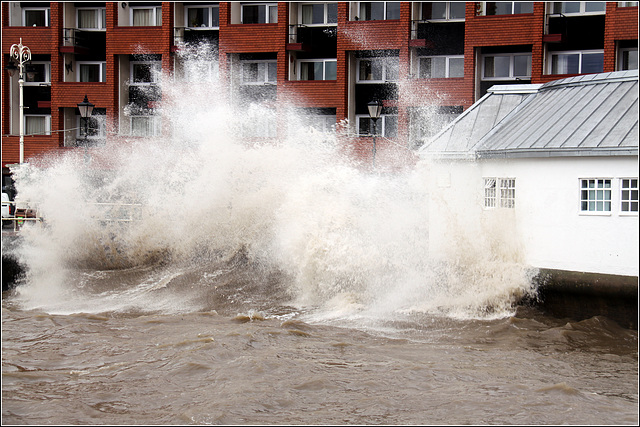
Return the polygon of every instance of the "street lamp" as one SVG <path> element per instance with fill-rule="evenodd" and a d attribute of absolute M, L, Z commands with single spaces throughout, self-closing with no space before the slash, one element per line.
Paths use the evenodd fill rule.
<path fill-rule="evenodd" d="M 90 103 L 86 94 L 82 102 L 77 104 L 81 116 L 84 120 L 85 127 L 84 136 L 84 142 L 83 142 L 85 154 L 85 162 L 88 162 L 87 146 L 88 124 L 88 120 L 92 113 L 95 104 Z"/>
<path fill-rule="evenodd" d="M 375 168 L 376 144 L 376 125 L 382 111 L 382 103 L 378 100 L 371 100 L 367 105 L 370 117 L 373 121 L 373 165 Z"/>
<path fill-rule="evenodd" d="M 17 68 L 13 62 L 7 65 L 7 70 L 12 77 L 17 69 L 19 71 L 19 97 L 20 119 L 19 127 L 20 131 L 20 157 L 19 161 L 21 165 L 24 161 L 24 112 L 23 91 L 25 68 L 25 63 L 31 60 L 31 53 L 30 49 L 22 44 L 22 38 L 20 38 L 19 44 L 13 44 L 10 49 L 10 58 L 16 60 L 18 64 Z"/>

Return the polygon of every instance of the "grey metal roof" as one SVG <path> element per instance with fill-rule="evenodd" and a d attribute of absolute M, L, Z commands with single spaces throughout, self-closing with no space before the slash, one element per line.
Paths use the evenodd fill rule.
<path fill-rule="evenodd" d="M 577 76 L 540 85 L 521 85 L 493 86 L 488 93 L 420 149 L 423 154 L 435 154 L 445 157 L 487 158 L 492 157 L 535 157 L 609 155 L 638 155 L 638 70 Z"/>

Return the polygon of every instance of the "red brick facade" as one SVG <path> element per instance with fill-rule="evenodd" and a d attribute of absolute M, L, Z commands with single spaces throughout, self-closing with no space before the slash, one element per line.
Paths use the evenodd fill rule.
<path fill-rule="evenodd" d="M 278 24 L 246 24 L 232 23 L 232 4 L 224 2 L 219 4 L 219 66 L 221 79 L 228 79 L 228 54 L 272 52 L 277 58 L 277 104 L 289 103 L 301 107 L 335 108 L 337 121 L 350 117 L 350 94 L 349 61 L 353 52 L 369 50 L 399 50 L 399 68 L 398 100 L 386 100 L 386 105 L 398 107 L 398 139 L 406 138 L 408 130 L 407 108 L 436 101 L 442 105 L 468 108 L 478 97 L 478 51 L 484 47 L 531 46 L 531 83 L 543 83 L 568 76 L 545 74 L 545 2 L 534 2 L 533 13 L 513 15 L 484 16 L 478 13 L 480 3 L 470 2 L 466 4 L 464 28 L 464 77 L 430 79 L 410 78 L 412 47 L 423 42 L 412 37 L 412 23 L 415 3 L 401 2 L 400 19 L 374 21 L 350 20 L 350 2 L 338 2 L 337 45 L 337 79 L 324 81 L 288 81 L 291 60 L 287 48 L 289 42 L 290 2 L 278 2 Z M 2 2 L 2 68 L 6 66 L 11 45 L 21 40 L 35 54 L 49 55 L 51 59 L 51 136 L 25 136 L 25 159 L 62 147 L 64 123 L 62 108 L 73 108 L 87 95 L 97 108 L 104 108 L 108 118 L 116 119 L 122 114 L 119 96 L 118 76 L 120 72 L 117 57 L 144 52 L 162 55 L 162 69 L 170 74 L 174 68 L 174 28 L 181 25 L 174 21 L 176 3 L 162 2 L 162 25 L 150 27 L 119 26 L 120 2 L 106 2 L 106 83 L 63 82 L 64 62 L 62 51 L 63 25 L 63 3 L 50 2 L 50 23 L 48 27 L 10 26 L 10 7 L 19 7 L 20 3 Z M 619 7 L 617 2 L 607 2 L 604 35 L 604 72 L 616 70 L 618 42 L 623 40 L 638 40 L 638 7 Z M 11 105 L 11 90 L 7 73 L 2 73 L 2 166 L 19 161 L 19 140 L 16 130 L 11 130 L 11 115 L 19 114 L 17 105 Z M 368 138 L 357 138 L 360 143 L 368 143 Z M 117 134 L 119 129 L 109 129 Z"/>

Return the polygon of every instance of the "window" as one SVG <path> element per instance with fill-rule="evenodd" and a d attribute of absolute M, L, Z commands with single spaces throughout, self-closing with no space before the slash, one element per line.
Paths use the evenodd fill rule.
<path fill-rule="evenodd" d="M 299 72 L 298 70 L 299 80 L 336 80 L 337 72 L 337 61 L 334 59 L 321 59 L 317 60 L 309 60 L 299 61 Z"/>
<path fill-rule="evenodd" d="M 205 28 L 210 29 L 215 28 L 219 28 L 219 5 L 213 6 L 200 6 L 196 7 L 188 6 L 185 7 L 185 26 L 192 29 Z"/>
<path fill-rule="evenodd" d="M 400 18 L 400 2 L 360 2 L 358 19 L 363 21 L 376 20 L 394 20 Z"/>
<path fill-rule="evenodd" d="M 618 2 L 618 7 L 636 7 L 638 6 L 638 2 Z"/>
<path fill-rule="evenodd" d="M 310 4 L 301 4 L 299 20 L 303 25 L 316 25 L 337 24 L 337 3 L 314 3 Z"/>
<path fill-rule="evenodd" d="M 242 62 L 242 83 L 247 85 L 271 83 L 275 84 L 277 81 L 277 61 L 256 61 L 252 62 Z"/>
<path fill-rule="evenodd" d="M 200 60 L 198 61 L 189 61 L 185 64 L 184 75 L 184 80 L 188 82 L 209 82 L 216 81 L 219 76 L 219 63 L 214 60 Z"/>
<path fill-rule="evenodd" d="M 494 208 L 498 207 L 511 209 L 515 208 L 515 178 L 499 178 L 491 177 L 489 178 L 484 178 L 484 208 Z"/>
<path fill-rule="evenodd" d="M 28 69 L 33 72 L 33 77 L 28 75 L 32 73 L 25 73 L 24 86 L 37 86 L 41 83 L 50 83 L 51 81 L 50 62 L 31 61 L 27 66 Z"/>
<path fill-rule="evenodd" d="M 49 26 L 50 18 L 50 8 L 26 7 L 22 9 L 22 13 L 23 25 L 28 27 L 37 26 Z"/>
<path fill-rule="evenodd" d="M 76 62 L 77 78 L 77 82 L 106 82 L 106 62 Z"/>
<path fill-rule="evenodd" d="M 397 57 L 379 57 L 375 58 L 363 58 L 358 61 L 358 71 L 357 82 L 361 83 L 366 82 L 382 82 L 397 81 L 399 73 L 399 61 Z"/>
<path fill-rule="evenodd" d="M 160 134 L 160 121 L 158 117 L 154 116 L 131 116 L 131 136 L 146 137 L 158 135 Z"/>
<path fill-rule="evenodd" d="M 459 116 L 463 111 L 463 106 L 431 106 L 427 107 L 409 107 L 409 124 L 410 140 L 414 148 L 418 148 L 425 143 L 425 141 L 432 137 Z"/>
<path fill-rule="evenodd" d="M 419 57 L 419 78 L 447 78 L 464 77 L 464 56 L 434 56 L 432 57 Z"/>
<path fill-rule="evenodd" d="M 240 21 L 244 24 L 254 24 L 277 23 L 277 3 L 262 3 L 260 4 L 243 4 L 241 10 L 242 16 Z"/>
<path fill-rule="evenodd" d="M 131 6 L 131 21 L 133 26 L 162 26 L 162 6 L 135 7 Z"/>
<path fill-rule="evenodd" d="M 486 2 L 484 9 L 485 15 L 501 15 L 518 14 L 533 13 L 533 2 Z"/>
<path fill-rule="evenodd" d="M 483 70 L 483 80 L 503 80 L 530 79 L 531 73 L 531 54 L 497 54 L 495 55 L 485 55 L 482 62 Z"/>
<path fill-rule="evenodd" d="M 627 70 L 638 69 L 638 48 L 626 48 L 624 49 L 620 49 L 619 54 L 619 59 L 618 70 L 622 71 L 623 70 Z"/>
<path fill-rule="evenodd" d="M 129 84 L 134 85 L 143 85 L 158 82 L 161 68 L 160 62 L 156 61 L 143 62 L 139 61 L 132 61 L 130 64 L 130 80 Z"/>
<path fill-rule="evenodd" d="M 106 8 L 89 8 L 91 9 L 80 8 L 76 9 L 77 15 L 77 21 L 76 26 L 78 29 L 89 30 L 106 30 Z"/>
<path fill-rule="evenodd" d="M 551 52 L 551 60 L 549 66 L 549 74 L 578 74 L 599 73 L 603 73 L 604 56 L 604 52 L 600 50 L 598 51 L 583 51 L 561 52 Z"/>
<path fill-rule="evenodd" d="M 633 178 L 629 179 L 625 178 L 620 180 L 621 188 L 621 212 L 638 212 L 638 178 Z"/>
<path fill-rule="evenodd" d="M 606 2 L 553 2 L 553 13 L 558 14 L 560 13 L 564 15 L 591 14 L 604 14 L 606 9 Z"/>
<path fill-rule="evenodd" d="M 465 19 L 465 2 L 422 2 L 422 13 L 421 15 L 423 20 L 444 20 L 451 21 L 456 20 L 461 21 Z"/>
<path fill-rule="evenodd" d="M 246 113 L 247 119 L 242 121 L 241 130 L 243 137 L 254 138 L 262 138 L 277 137 L 277 121 L 275 116 L 275 112 L 261 111 L 255 110 L 250 108 Z"/>
<path fill-rule="evenodd" d="M 394 114 L 383 114 L 377 121 L 375 127 L 375 134 L 379 136 L 383 136 L 388 138 L 397 137 L 397 132 L 398 116 Z M 360 136 L 368 136 L 373 134 L 374 130 L 373 120 L 367 115 L 357 115 L 358 130 L 357 131 Z"/>
<path fill-rule="evenodd" d="M 85 138 L 85 132 L 86 134 L 86 139 L 102 139 L 106 138 L 106 118 L 104 114 L 95 114 L 85 119 L 78 115 L 77 118 L 77 139 L 81 140 Z"/>
<path fill-rule="evenodd" d="M 50 135 L 51 125 L 51 115 L 24 115 L 24 130 L 25 135 Z"/>
<path fill-rule="evenodd" d="M 586 212 L 611 212 L 611 179 L 581 179 L 581 211 Z"/>

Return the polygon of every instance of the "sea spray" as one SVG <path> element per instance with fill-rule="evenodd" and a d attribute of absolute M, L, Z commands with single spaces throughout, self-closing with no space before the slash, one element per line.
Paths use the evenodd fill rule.
<path fill-rule="evenodd" d="M 159 107 L 170 136 L 140 139 L 131 138 L 87 150 L 47 157 L 14 171 L 20 199 L 37 206 L 46 225 L 24 229 L 19 255 L 29 272 L 17 291 L 17 300 L 26 307 L 50 311 L 97 311 L 120 310 L 157 311 L 219 309 L 215 304 L 245 302 L 249 311 L 258 297 L 247 292 L 279 295 L 275 303 L 315 310 L 319 319 L 355 316 L 389 317 L 395 313 L 426 312 L 459 317 L 508 316 L 520 298 L 534 293 L 528 273 L 519 256 L 517 234 L 507 234 L 509 218 L 494 223 L 484 218 L 479 200 L 471 210 L 461 203 L 472 199 L 479 172 L 472 162 L 459 169 L 425 160 L 391 173 L 382 168 L 361 167 L 347 154 L 350 139 L 309 129 L 291 108 L 278 107 L 277 113 L 286 114 L 287 138 L 260 140 L 243 138 L 243 125 L 264 116 L 279 117 L 272 107 L 226 97 L 227 89 L 211 81 L 193 88 L 189 83 L 162 76 L 163 103 Z M 136 218 L 130 222 L 104 220 L 104 210 L 107 203 L 136 207 Z M 86 284 L 102 272 L 109 272 L 111 288 L 93 289 Z M 118 272 L 130 278 L 118 284 Z M 286 292 L 274 292 L 272 287 L 286 288 Z M 184 87 L 192 87 L 187 98 Z"/>

